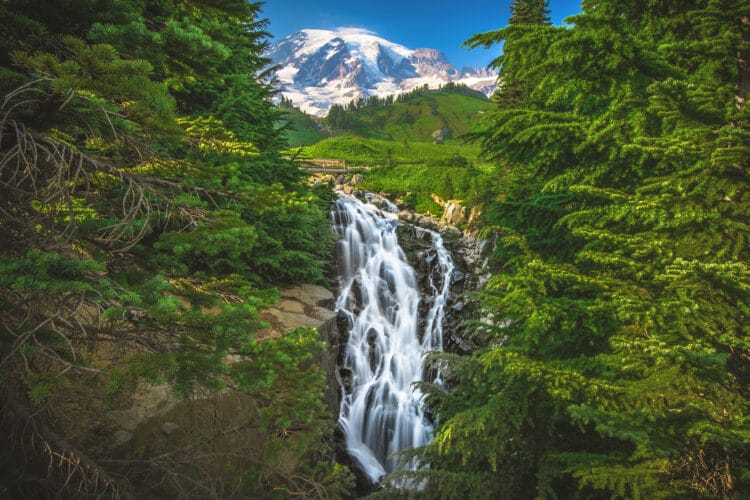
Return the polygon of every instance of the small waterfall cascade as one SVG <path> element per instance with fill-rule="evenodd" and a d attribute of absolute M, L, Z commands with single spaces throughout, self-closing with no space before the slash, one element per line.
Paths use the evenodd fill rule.
<path fill-rule="evenodd" d="M 425 445 L 432 440 L 432 425 L 425 416 L 421 392 L 411 385 L 415 382 L 429 380 L 440 382 L 440 373 L 423 369 L 423 357 L 428 351 L 442 350 L 443 326 L 452 273 L 455 267 L 439 233 L 423 229 L 418 230 L 423 235 L 428 232 L 433 246 L 425 257 L 430 265 L 429 286 L 420 293 L 415 271 L 409 264 L 397 240 L 397 208 L 388 202 L 381 203 L 382 209 L 343 194 L 332 213 L 335 229 L 339 236 L 338 259 L 341 272 L 341 290 L 335 309 L 348 320 L 349 331 L 343 365 L 350 372 L 351 382 L 345 390 L 342 398 L 339 422 L 345 436 L 348 450 L 374 483 L 399 467 L 399 460 L 394 454 L 404 449 Z"/>

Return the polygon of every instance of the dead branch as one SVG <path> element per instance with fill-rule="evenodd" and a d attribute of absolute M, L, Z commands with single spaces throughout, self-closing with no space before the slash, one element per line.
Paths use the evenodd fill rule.
<path fill-rule="evenodd" d="M 65 493 L 71 497 L 82 497 L 102 499 L 107 498 L 115 500 L 133 498 L 132 494 L 121 484 L 116 481 L 98 464 L 52 430 L 34 414 L 11 398 L 6 397 L 1 411 L 8 437 L 16 436 L 15 445 L 24 447 L 21 451 L 28 461 L 34 458 L 47 462 L 47 480 L 43 486 L 48 489 L 51 497 L 58 497 Z"/>

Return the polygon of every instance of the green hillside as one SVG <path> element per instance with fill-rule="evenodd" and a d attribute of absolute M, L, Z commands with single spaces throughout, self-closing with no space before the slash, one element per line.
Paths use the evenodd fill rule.
<path fill-rule="evenodd" d="M 447 129 L 449 138 L 455 138 L 467 133 L 480 115 L 490 110 L 492 106 L 489 100 L 481 93 L 463 86 L 449 84 L 440 89 L 430 90 L 421 89 L 393 98 L 389 97 L 385 99 L 373 98 L 352 103 L 346 108 L 337 105 L 333 106 L 324 121 L 333 131 L 349 132 L 357 136 L 401 142 L 406 141 L 433 142 L 432 132 L 441 129 Z"/>
<path fill-rule="evenodd" d="M 292 106 L 290 102 L 283 100 L 279 107 L 285 112 L 284 119 L 288 125 L 284 135 L 290 147 L 297 147 L 311 145 L 325 138 L 326 136 L 321 129 L 319 122 L 311 116 Z"/>
<path fill-rule="evenodd" d="M 469 132 L 481 116 L 492 108 L 491 102 L 482 94 L 465 87 L 450 84 L 440 89 L 419 89 L 399 96 L 383 99 L 375 97 L 355 102 L 346 107 L 334 105 L 323 122 L 336 135 L 313 143 L 298 142 L 292 146 L 305 146 L 292 151 L 298 158 L 328 158 L 345 160 L 355 165 L 375 167 L 367 176 L 366 189 L 385 192 L 395 196 L 406 196 L 405 201 L 414 209 L 439 215 L 442 209 L 430 198 L 433 193 L 445 198 L 459 197 L 463 199 L 475 198 L 474 183 L 488 167 L 479 159 L 480 147 L 460 141 L 459 137 Z M 446 129 L 446 138 L 440 143 L 435 143 L 433 131 Z M 304 121 L 298 128 L 301 134 L 305 129 Z M 307 121 L 315 126 L 312 118 L 307 117 Z M 298 117 L 306 116 L 297 111 Z"/>
<path fill-rule="evenodd" d="M 371 166 L 395 164 L 437 164 L 446 162 L 455 155 L 459 154 L 471 160 L 476 160 L 480 150 L 478 146 L 464 144 L 454 140 L 449 140 L 442 144 L 435 144 L 427 142 L 401 142 L 386 140 L 360 137 L 348 133 L 342 135 L 325 139 L 311 146 L 304 147 L 298 155 L 302 158 L 330 158 L 346 160 L 356 165 L 364 165 Z"/>

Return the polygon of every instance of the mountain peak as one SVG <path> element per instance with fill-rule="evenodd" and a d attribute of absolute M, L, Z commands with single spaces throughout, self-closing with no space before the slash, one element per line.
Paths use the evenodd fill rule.
<path fill-rule="evenodd" d="M 271 47 L 267 54 L 279 67 L 277 77 L 282 95 L 306 112 L 320 116 L 325 115 L 332 104 L 347 104 L 353 100 L 375 96 L 396 95 L 426 85 L 433 88 L 448 82 L 464 83 L 488 94 L 495 90 L 496 73 L 474 69 L 457 70 L 440 50 L 429 48 L 410 49 L 400 44 L 388 40 L 369 30 L 356 27 L 341 27 L 334 29 L 304 29 L 286 37 Z"/>

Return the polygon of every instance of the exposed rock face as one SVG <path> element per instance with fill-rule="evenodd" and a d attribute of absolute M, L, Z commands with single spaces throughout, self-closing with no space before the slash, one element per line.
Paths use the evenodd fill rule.
<path fill-rule="evenodd" d="M 259 332 L 256 338 L 261 340 L 280 337 L 287 332 L 300 327 L 313 327 L 318 328 L 321 339 L 332 344 L 332 350 L 322 353 L 316 361 L 329 378 L 328 390 L 326 394 L 326 402 L 333 418 L 338 415 L 338 392 L 335 380 L 335 362 L 337 354 L 336 315 L 333 311 L 334 299 L 332 292 L 318 285 L 306 284 L 281 288 L 279 301 L 267 310 L 261 312 L 261 318 L 271 324 L 268 328 Z M 110 411 L 106 415 L 118 428 L 112 435 L 113 446 L 121 446 L 131 441 L 134 436 L 143 440 L 147 436 L 158 435 L 160 439 L 167 439 L 182 432 L 183 426 L 177 423 L 178 416 L 189 403 L 177 399 L 168 385 L 153 385 L 141 383 L 133 395 L 129 408 Z M 215 396 L 204 404 L 225 404 L 221 396 Z"/>
<path fill-rule="evenodd" d="M 258 333 L 257 338 L 261 339 L 278 338 L 287 332 L 300 327 L 317 327 L 336 316 L 332 310 L 334 297 L 330 291 L 318 285 L 307 284 L 281 288 L 281 297 L 279 301 L 261 314 L 261 319 L 270 323 L 270 327 Z"/>
<path fill-rule="evenodd" d="M 448 226 L 458 226 L 467 223 L 467 209 L 461 204 L 461 200 L 445 200 L 432 193 L 431 198 L 443 208 L 443 213 L 439 221 L 440 224 Z"/>
<path fill-rule="evenodd" d="M 467 222 L 466 212 L 466 208 L 462 206 L 458 200 L 449 200 L 444 207 L 444 211 L 439 222 L 449 225 L 457 226 Z"/>
<path fill-rule="evenodd" d="M 461 78 L 462 72 L 450 64 L 444 53 L 438 50 L 429 48 L 418 48 L 407 58 L 418 74 L 428 74 L 437 76 L 448 81 Z"/>
<path fill-rule="evenodd" d="M 442 128 L 432 132 L 433 144 L 443 144 L 445 140 L 450 136 L 450 130 L 446 128 Z"/>
<path fill-rule="evenodd" d="M 464 321 L 480 319 L 478 307 L 474 299 L 470 298 L 467 294 L 480 289 L 484 286 L 489 275 L 486 271 L 486 260 L 492 244 L 486 240 L 479 240 L 470 236 L 463 236 L 455 227 L 433 224 L 434 228 L 442 234 L 447 248 L 451 251 L 456 268 L 453 274 L 450 296 L 447 303 L 444 345 L 446 350 L 464 354 L 472 353 L 477 347 L 464 325 Z M 430 227 L 422 224 L 426 220 L 417 216 L 411 216 L 417 222 L 405 224 L 399 228 L 399 241 L 416 273 L 421 289 L 429 286 L 430 276 L 433 271 L 434 258 L 430 253 L 430 243 L 428 234 L 419 227 Z"/>

